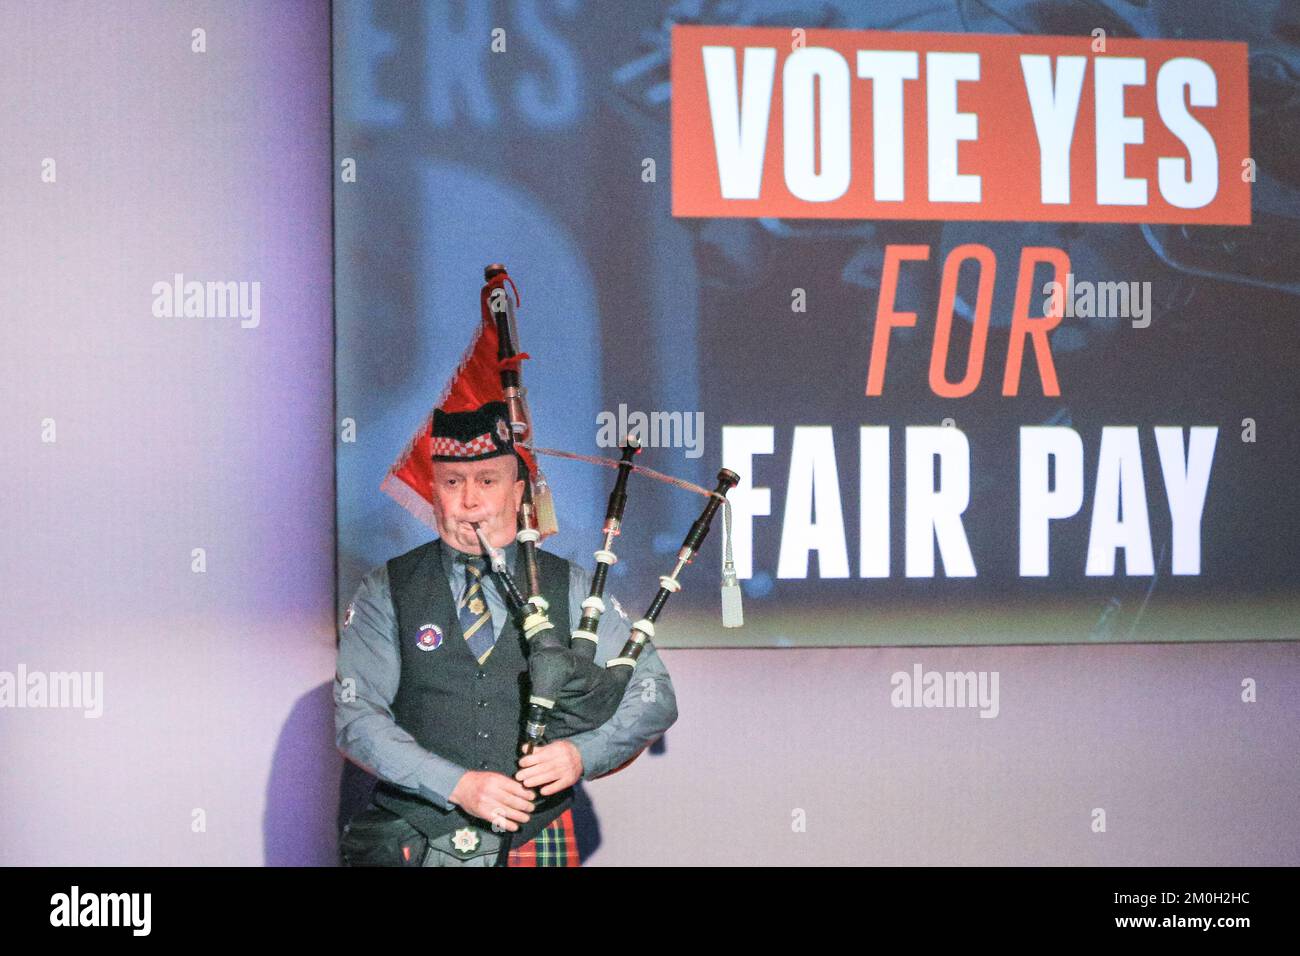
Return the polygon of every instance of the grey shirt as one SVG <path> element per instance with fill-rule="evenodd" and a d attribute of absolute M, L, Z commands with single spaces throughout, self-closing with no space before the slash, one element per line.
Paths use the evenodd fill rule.
<path fill-rule="evenodd" d="M 398 689 L 400 674 L 399 633 L 385 562 L 364 576 L 346 613 L 340 641 L 334 686 L 336 743 L 342 754 L 377 776 L 449 810 L 455 805 L 447 798 L 467 769 L 422 747 L 411 734 L 397 724 L 391 708 Z M 569 737 L 582 756 L 584 779 L 591 780 L 617 768 L 662 735 L 678 716 L 671 678 L 651 642 L 647 641 L 616 713 L 599 728 Z M 598 627 L 597 665 L 617 656 L 630 633 L 630 622 L 606 588 L 606 609 Z M 570 619 L 574 628 L 582 615 L 581 603 L 590 593 L 590 573 L 572 562 L 568 590 Z M 508 608 L 491 575 L 486 575 L 482 588 L 492 615 L 492 623 L 498 639 L 508 618 Z M 444 540 L 443 567 L 455 599 L 464 590 L 465 568 L 454 561 L 455 550 Z M 509 567 L 513 567 L 518 544 L 512 543 L 504 549 Z"/>

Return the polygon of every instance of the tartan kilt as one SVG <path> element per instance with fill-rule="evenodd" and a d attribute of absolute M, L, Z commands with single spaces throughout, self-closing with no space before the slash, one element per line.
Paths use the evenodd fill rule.
<path fill-rule="evenodd" d="M 510 849 L 506 866 L 518 867 L 580 866 L 571 807 L 553 821 L 534 838 L 521 847 Z"/>

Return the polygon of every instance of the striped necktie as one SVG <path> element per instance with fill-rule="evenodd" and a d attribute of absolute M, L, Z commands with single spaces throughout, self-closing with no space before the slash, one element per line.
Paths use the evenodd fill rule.
<path fill-rule="evenodd" d="M 458 615 L 463 634 L 473 655 L 480 664 L 484 663 L 492 651 L 496 640 L 495 630 L 483 588 L 482 579 L 487 563 L 479 556 L 467 555 L 457 559 L 466 567 L 465 587 L 458 603 Z"/>

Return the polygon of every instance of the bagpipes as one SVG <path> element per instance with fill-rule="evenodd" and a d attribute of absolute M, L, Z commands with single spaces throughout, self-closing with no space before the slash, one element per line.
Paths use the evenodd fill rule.
<path fill-rule="evenodd" d="M 482 325 L 438 406 L 447 411 L 467 410 L 505 397 L 516 451 L 528 470 L 516 533 L 528 594 L 521 593 L 501 550 L 492 546 L 478 526 L 474 529 L 512 616 L 527 644 L 529 692 L 520 749 L 527 755 L 544 742 L 560 740 L 603 725 L 618 709 L 644 645 L 654 637 L 656 623 L 668 599 L 682 588 L 679 577 L 699 552 L 720 507 L 724 509 L 723 625 L 741 626 L 740 594 L 730 548 L 730 514 L 725 495 L 740 481 L 737 473 L 721 468 L 713 490 L 633 464 L 642 447 L 634 436 L 625 437 L 619 461 L 537 447 L 520 368 L 529 355 L 519 350 L 515 313 L 519 293 L 503 264 L 488 265 L 480 295 Z M 706 497 L 706 503 L 686 534 L 671 571 L 659 578 L 659 587 L 643 617 L 631 624 L 631 634 L 619 654 L 602 665 L 596 664 L 598 627 L 606 608 L 604 594 L 609 568 L 619 560 L 613 549 L 623 523 L 629 477 L 634 471 Z M 600 548 L 594 552 L 596 565 L 580 622 L 567 636 L 559 633 L 549 619 L 536 552 L 539 541 L 559 529 L 548 485 L 535 458 L 539 453 L 615 468 L 618 473 L 608 500 Z M 429 456 L 417 436 L 381 487 L 420 517 L 430 519 L 430 500 L 423 495 L 431 476 Z M 511 839 L 506 832 L 498 865 L 504 865 Z M 505 288 L 507 282 L 516 295 L 513 302 Z"/>
<path fill-rule="evenodd" d="M 525 600 L 511 576 L 501 551 L 492 547 L 477 528 L 479 540 L 528 647 L 530 689 L 522 745 L 523 753 L 531 753 L 544 739 L 559 740 L 603 725 L 617 710 L 645 642 L 654 636 L 655 624 L 668 598 L 682 588 L 678 577 L 697 554 L 728 491 L 738 483 L 740 477 L 728 469 L 719 470 L 717 487 L 711 492 L 699 489 L 708 500 L 686 535 L 671 572 L 659 578 L 660 586 L 644 617 L 632 624 L 632 631 L 620 654 L 602 666 L 595 665 L 599 620 L 606 610 L 603 598 L 608 569 L 618 560 L 612 546 L 622 527 L 629 475 L 637 469 L 632 460 L 641 448 L 634 436 L 625 440 L 607 507 L 601 548 L 594 552 L 596 567 L 580 623 L 568 636 L 558 634 L 549 620 L 547 603 L 542 596 L 535 548 L 545 532 L 557 530 L 548 488 L 544 507 L 537 507 L 534 485 L 546 487 L 539 468 L 530 467 L 519 514 L 517 535 L 530 594 Z M 531 418 L 521 380 L 520 363 L 528 355 L 518 350 L 514 303 L 503 287 L 510 279 L 503 264 L 485 268 L 485 282 L 480 297 L 497 335 L 500 379 L 517 445 L 536 453 Z M 672 483 L 697 488 L 677 479 Z"/>

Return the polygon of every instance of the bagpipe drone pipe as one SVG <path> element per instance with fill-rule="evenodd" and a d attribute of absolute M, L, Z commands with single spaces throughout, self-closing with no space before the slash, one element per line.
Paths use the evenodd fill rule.
<path fill-rule="evenodd" d="M 599 622 L 605 610 L 604 589 L 609 567 L 617 561 L 613 546 L 623 521 L 629 475 L 636 469 L 656 477 L 666 477 L 635 466 L 632 460 L 641 449 L 635 437 L 628 437 L 623 447 L 616 480 L 608 500 L 601 547 L 593 553 L 597 564 L 579 624 L 566 636 L 557 632 L 547 614 L 549 608 L 543 596 L 535 547 L 544 534 L 555 531 L 554 512 L 546 490 L 546 504 L 539 507 L 538 487 L 545 488 L 540 469 L 529 463 L 516 539 L 521 549 L 529 595 L 524 597 L 509 571 L 503 552 L 491 546 L 479 528 L 475 530 L 517 625 L 525 637 L 528 650 L 530 690 L 522 744 L 523 753 L 530 753 L 545 740 L 559 740 L 603 725 L 617 710 L 646 641 L 653 639 L 656 622 L 670 596 L 682 588 L 678 577 L 697 554 L 728 491 L 738 483 L 740 477 L 728 469 L 720 469 L 712 492 L 673 478 L 671 483 L 705 495 L 707 502 L 685 536 L 670 573 L 659 577 L 659 586 L 644 616 L 631 625 L 631 633 L 620 653 L 602 666 L 595 663 Z M 528 355 L 518 351 L 514 305 L 503 285 L 511 280 L 502 264 L 487 266 L 481 297 L 484 311 L 496 333 L 501 380 L 517 446 L 532 451 L 532 422 L 521 380 L 520 363 Z M 579 455 L 564 456 L 606 464 L 610 462 Z"/>

